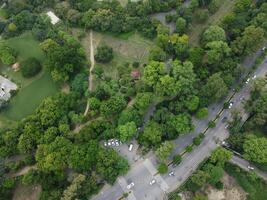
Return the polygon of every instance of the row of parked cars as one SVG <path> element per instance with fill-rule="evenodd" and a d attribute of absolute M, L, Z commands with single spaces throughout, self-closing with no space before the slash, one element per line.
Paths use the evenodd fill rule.
<path fill-rule="evenodd" d="M 107 147 L 111 146 L 116 147 L 120 146 L 122 143 L 120 140 L 116 139 L 110 139 L 106 141 L 104 141 L 104 146 Z M 130 153 L 133 149 L 133 145 L 131 142 L 128 147 L 128 151 L 129 149 Z"/>
<path fill-rule="evenodd" d="M 123 143 L 119 140 L 117 139 L 110 139 L 106 141 L 105 140 L 104 145 L 105 147 L 112 146 L 119 146 Z"/>

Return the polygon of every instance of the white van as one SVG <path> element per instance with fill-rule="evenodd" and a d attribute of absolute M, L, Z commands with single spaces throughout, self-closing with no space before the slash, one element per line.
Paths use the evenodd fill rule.
<path fill-rule="evenodd" d="M 133 146 L 132 142 L 129 146 L 128 150 L 131 151 L 132 151 L 133 147 Z"/>

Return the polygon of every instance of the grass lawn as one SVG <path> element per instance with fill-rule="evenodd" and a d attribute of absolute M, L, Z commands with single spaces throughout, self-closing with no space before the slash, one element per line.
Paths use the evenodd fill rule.
<path fill-rule="evenodd" d="M 6 66 L 0 63 L 0 73 L 7 76 L 7 78 L 14 82 L 18 85 L 19 89 L 17 94 L 13 97 L 12 97 L 7 109 L 1 112 L 0 117 L 0 127 L 7 126 L 10 124 L 14 123 L 15 120 L 19 120 L 34 112 L 36 108 L 42 101 L 46 97 L 55 94 L 58 90 L 57 86 L 55 85 L 50 76 L 50 74 L 43 69 L 39 74 L 32 78 L 24 78 L 19 70 L 17 73 L 13 71 L 10 66 Z M 41 49 L 40 50 L 39 42 L 34 39 L 30 33 L 26 33 L 16 37 L 6 40 L 7 44 L 11 47 L 15 49 L 18 53 L 17 61 L 20 62 L 30 57 L 34 57 L 38 59 L 41 63 L 44 61 L 45 57 Z"/>
<path fill-rule="evenodd" d="M 199 24 L 193 21 L 192 26 L 193 27 L 190 31 L 189 36 L 190 44 L 194 46 L 198 46 L 199 44 L 199 40 L 202 33 L 208 26 L 213 25 L 219 24 L 221 19 L 226 15 L 233 10 L 234 5 L 236 1 L 237 0 L 224 0 L 222 4 L 218 11 L 209 17 L 207 21 L 203 24 Z"/>
<path fill-rule="evenodd" d="M 226 171 L 229 175 L 234 177 L 238 183 L 248 194 L 248 200 L 266 200 L 267 198 L 267 183 L 260 179 L 254 180 L 253 180 L 250 178 L 248 173 L 237 167 L 232 165 L 233 164 L 227 164 L 225 168 Z"/>
<path fill-rule="evenodd" d="M 8 14 L 7 13 L 4 9 L 0 9 L 0 19 L 5 20 L 7 18 Z M 1 5 L 0 4 L 0 6 L 1 6 Z"/>
<path fill-rule="evenodd" d="M 58 92 L 58 89 L 52 80 L 50 75 L 48 72 L 44 72 L 41 77 L 37 79 L 27 86 L 21 89 L 11 100 L 7 109 L 2 112 L 2 115 L 7 118 L 13 120 L 19 120 L 34 112 L 34 111 L 42 101 L 45 97 L 50 96 Z"/>
<path fill-rule="evenodd" d="M 30 57 L 34 57 L 41 61 L 45 60 L 43 59 L 45 58 L 43 53 L 39 46 L 39 42 L 34 39 L 31 33 L 25 33 L 20 36 L 12 38 L 8 40 L 6 40 L 7 44 L 18 52 L 18 61 L 20 61 Z"/>

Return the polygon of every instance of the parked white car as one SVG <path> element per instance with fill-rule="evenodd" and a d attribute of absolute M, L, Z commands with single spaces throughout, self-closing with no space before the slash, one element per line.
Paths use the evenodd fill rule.
<path fill-rule="evenodd" d="M 128 150 L 131 152 L 133 148 L 133 144 L 131 143 L 129 146 Z"/>
<path fill-rule="evenodd" d="M 152 179 L 149 184 L 152 185 L 156 183 L 156 180 L 154 179 Z"/>
<path fill-rule="evenodd" d="M 127 185 L 127 189 L 129 189 L 129 190 L 134 187 L 135 183 L 134 185 L 134 182 L 131 182 L 131 183 Z"/>
<path fill-rule="evenodd" d="M 245 83 L 248 84 L 250 80 L 250 78 L 248 78 Z"/>

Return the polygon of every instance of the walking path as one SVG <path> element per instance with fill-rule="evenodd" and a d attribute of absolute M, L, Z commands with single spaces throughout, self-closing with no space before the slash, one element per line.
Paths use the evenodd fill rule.
<path fill-rule="evenodd" d="M 95 61 L 94 60 L 94 54 L 93 39 L 93 33 L 91 29 L 90 31 L 90 61 L 91 63 L 89 73 L 88 90 L 91 91 L 93 90 L 93 76 L 92 72 L 94 68 Z M 86 109 L 84 113 L 84 116 L 86 116 L 89 110 L 89 101 L 87 101 L 87 104 Z"/>

